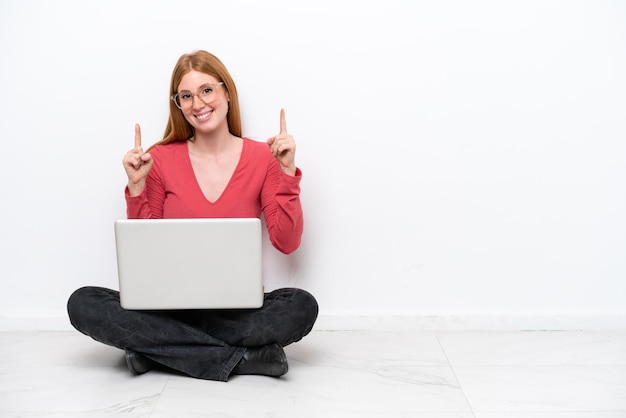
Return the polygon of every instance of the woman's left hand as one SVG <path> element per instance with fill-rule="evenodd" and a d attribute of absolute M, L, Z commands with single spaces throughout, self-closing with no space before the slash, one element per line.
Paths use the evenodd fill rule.
<path fill-rule="evenodd" d="M 281 109 L 280 116 L 280 130 L 279 134 L 268 139 L 267 142 L 273 155 L 275 156 L 279 163 L 282 170 L 286 173 L 294 176 L 296 172 L 295 159 L 295 155 L 296 145 L 293 137 L 287 132 L 285 114 L 284 109 Z"/>

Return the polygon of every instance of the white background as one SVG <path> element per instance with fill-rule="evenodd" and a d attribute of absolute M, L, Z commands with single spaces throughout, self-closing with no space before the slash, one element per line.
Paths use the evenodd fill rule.
<path fill-rule="evenodd" d="M 0 0 L 0 121 L 2 140 L 0 227 L 0 316 L 63 316 L 67 298 L 74 289 L 87 284 L 117 288 L 112 222 L 125 217 L 123 155 L 133 144 L 133 123 L 141 123 L 145 146 L 160 140 L 167 120 L 169 78 L 179 55 L 201 48 L 217 54 L 231 71 L 239 89 L 246 136 L 262 141 L 278 132 L 280 107 L 286 108 L 288 128 L 298 143 L 297 162 L 304 172 L 302 197 L 306 221 L 303 245 L 293 256 L 282 256 L 268 246 L 265 257 L 267 286 L 298 286 L 314 292 L 325 315 L 626 315 L 626 3 L 618 1 L 286 1 L 74 1 Z"/>

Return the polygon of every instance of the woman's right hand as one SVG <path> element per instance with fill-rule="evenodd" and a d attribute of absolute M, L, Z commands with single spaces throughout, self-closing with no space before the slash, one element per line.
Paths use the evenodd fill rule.
<path fill-rule="evenodd" d="M 153 164 L 153 159 L 149 153 L 144 153 L 141 144 L 141 132 L 139 124 L 135 124 L 135 147 L 126 153 L 123 159 L 123 165 L 126 171 L 128 178 L 128 188 L 130 196 L 137 196 L 143 191 L 148 174 Z"/>

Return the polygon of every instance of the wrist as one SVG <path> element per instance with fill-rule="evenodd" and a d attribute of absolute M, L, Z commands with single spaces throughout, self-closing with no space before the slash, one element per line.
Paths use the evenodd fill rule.
<path fill-rule="evenodd" d="M 296 171 L 296 166 L 294 165 L 286 167 L 281 165 L 281 168 L 283 172 L 291 176 L 295 176 L 297 169 Z"/>
<path fill-rule="evenodd" d="M 145 187 L 145 182 L 134 183 L 130 182 L 129 182 L 127 186 L 128 192 L 131 197 L 135 197 L 141 194 L 143 191 Z"/>

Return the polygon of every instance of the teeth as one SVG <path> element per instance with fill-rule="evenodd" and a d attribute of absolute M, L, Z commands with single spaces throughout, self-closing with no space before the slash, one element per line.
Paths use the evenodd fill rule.
<path fill-rule="evenodd" d="M 196 118 L 200 120 L 204 120 L 208 118 L 210 116 L 211 112 L 207 112 L 207 113 L 199 115 L 196 115 Z"/>

